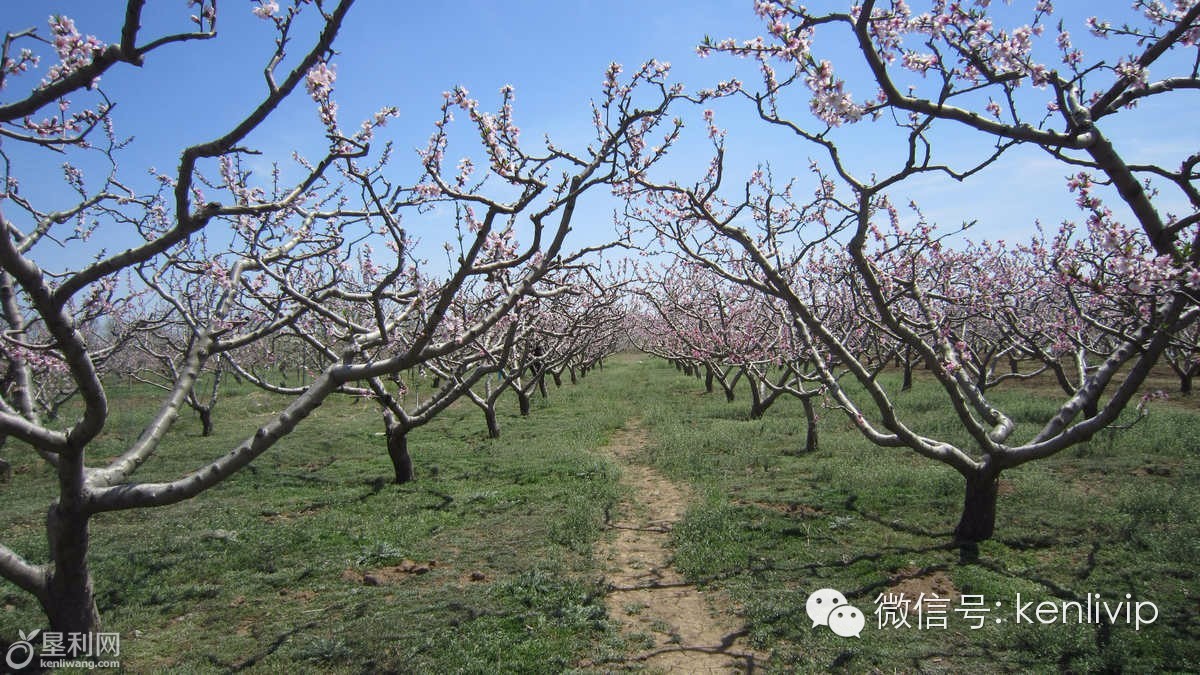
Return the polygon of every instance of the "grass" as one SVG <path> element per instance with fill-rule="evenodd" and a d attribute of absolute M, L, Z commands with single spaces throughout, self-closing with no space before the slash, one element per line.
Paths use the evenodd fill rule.
<path fill-rule="evenodd" d="M 1200 419 L 1186 402 L 1155 406 L 1150 417 L 1128 431 L 1105 432 L 1087 444 L 1002 474 L 996 537 L 983 545 L 975 561 L 946 546 L 961 509 L 963 482 L 956 472 L 906 451 L 874 448 L 863 442 L 836 411 L 823 411 L 820 450 L 800 455 L 805 430 L 799 402 L 782 401 L 760 421 L 745 421 L 746 393 L 733 404 L 702 392 L 697 381 L 667 372 L 669 392 L 644 415 L 658 440 L 646 459 L 675 478 L 693 483 L 705 495 L 676 530 L 677 565 L 694 581 L 723 590 L 743 603 L 753 639 L 773 655 L 767 670 L 846 671 L 1189 671 L 1200 669 L 1200 583 L 1195 562 L 1200 551 Z M 1158 620 L 1137 630 L 1122 618 L 1111 625 L 1016 624 L 1016 602 L 1085 600 L 1091 592 L 1108 601 L 1151 601 L 1159 608 Z M 878 598 L 889 592 L 915 600 L 921 592 L 953 595 L 945 628 L 918 629 L 914 609 L 907 628 L 879 628 Z M 843 638 L 812 624 L 804 609 L 808 592 L 825 587 L 840 589 L 868 618 L 861 639 Z M 965 442 L 934 386 L 919 380 L 913 391 L 896 396 L 906 421 L 919 431 Z M 1053 409 L 1052 389 L 1016 386 L 993 393 L 1002 409 L 1013 411 L 1019 434 L 1029 434 Z M 955 610 L 963 594 L 1003 603 L 980 629 Z"/>
<path fill-rule="evenodd" d="M 516 400 L 502 400 L 501 439 L 487 440 L 481 413 L 472 406 L 457 406 L 410 436 L 418 481 L 393 486 L 376 409 L 336 399 L 243 473 L 194 500 L 164 508 L 101 515 L 92 526 L 93 571 L 105 630 L 121 632 L 121 664 L 130 672 L 298 672 L 562 672 L 584 662 L 609 663 L 638 648 L 635 636 L 618 637 L 606 613 L 593 547 L 603 535 L 604 514 L 621 496 L 617 470 L 596 452 L 625 421 L 637 417 L 652 436 L 642 459 L 691 488 L 697 499 L 674 533 L 677 566 L 696 582 L 725 592 L 741 607 L 753 641 L 769 658 L 766 671 L 1200 671 L 1200 581 L 1200 464 L 1195 405 L 1156 405 L 1149 419 L 1128 431 L 1102 434 L 1086 445 L 1003 474 L 996 536 L 970 561 L 946 545 L 961 508 L 962 479 L 953 471 L 905 451 L 871 448 L 834 411 L 822 410 L 820 450 L 799 455 L 806 431 L 799 402 L 782 400 L 760 420 L 747 421 L 748 391 L 731 404 L 658 360 L 623 355 L 576 385 L 555 390 L 524 419 L 515 415 Z M 216 436 L 202 439 L 195 417 L 187 412 L 139 480 L 172 478 L 225 451 L 279 406 L 279 399 L 232 385 L 216 410 Z M 18 474 L 0 489 L 0 540 L 33 560 L 42 559 L 44 515 L 54 478 L 30 453 L 11 444 L 5 449 Z M 951 609 L 946 628 L 878 628 L 874 612 L 879 594 L 923 592 L 975 595 L 1004 603 L 1005 623 L 988 622 L 977 630 Z M 1011 611 L 1018 592 L 1023 600 L 1062 602 L 1097 592 L 1106 600 L 1153 601 L 1160 613 L 1152 625 L 1017 625 Z M 804 611 L 807 593 L 824 586 L 841 590 L 868 618 L 861 639 L 842 638 L 812 623 Z M 111 455 L 136 434 L 155 398 L 146 388 L 121 385 L 111 390 L 114 417 L 94 454 Z M 960 438 L 935 390 L 919 379 L 914 391 L 897 396 L 913 427 Z M 44 624 L 36 602 L 7 583 L 0 583 L 0 639 Z M 1052 407 L 1050 388 L 1015 386 L 996 393 L 1027 434 Z"/>
<path fill-rule="evenodd" d="M 104 514 L 93 520 L 92 564 L 104 629 L 122 633 L 121 664 L 130 671 L 223 671 L 248 667 L 264 672 L 495 671 L 559 672 L 589 651 L 605 632 L 603 600 L 590 557 L 607 509 L 618 496 L 617 470 L 593 452 L 633 413 L 617 379 L 592 376 L 578 386 L 556 390 L 525 419 L 515 416 L 516 400 L 506 401 L 501 440 L 486 439 L 482 416 L 473 406 L 458 406 L 409 437 L 419 480 L 403 487 L 392 484 L 379 413 L 369 404 L 335 399 L 246 471 L 194 500 L 163 508 Z M 234 386 L 217 407 L 216 435 L 202 439 L 194 416 L 186 412 L 157 457 L 139 475 L 139 480 L 170 479 L 223 452 L 279 406 L 279 399 Z M 44 514 L 53 486 L 52 474 L 28 452 L 11 446 L 8 456 L 19 472 L 12 484 L 0 486 L 3 541 L 31 560 L 42 559 Z M 119 386 L 112 391 L 114 419 L 96 454 L 111 454 L 132 437 L 153 398 L 144 388 Z M 0 587 L 0 636 L 10 639 L 44 622 L 36 601 L 4 582 Z"/>

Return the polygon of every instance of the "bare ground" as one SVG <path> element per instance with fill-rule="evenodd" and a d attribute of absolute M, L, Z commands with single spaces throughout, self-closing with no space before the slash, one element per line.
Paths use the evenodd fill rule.
<path fill-rule="evenodd" d="M 633 420 L 617 433 L 605 450 L 621 466 L 622 482 L 630 488 L 630 495 L 619 506 L 610 527 L 616 534 L 599 545 L 596 558 L 604 567 L 609 591 L 606 601 L 609 616 L 619 622 L 628 644 L 642 647 L 641 651 L 629 654 L 619 667 L 683 673 L 714 673 L 751 672 L 765 659 L 746 645 L 745 630 L 731 602 L 717 591 L 702 592 L 674 569 L 669 544 L 671 528 L 683 517 L 690 497 L 686 489 L 674 483 L 653 468 L 636 461 L 635 456 L 646 443 L 646 432 Z"/>

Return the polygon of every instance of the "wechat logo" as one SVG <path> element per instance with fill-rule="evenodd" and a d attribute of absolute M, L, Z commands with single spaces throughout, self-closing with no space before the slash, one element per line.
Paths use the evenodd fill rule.
<path fill-rule="evenodd" d="M 842 593 L 834 589 L 824 588 L 811 593 L 806 602 L 806 613 L 813 622 L 812 626 L 824 625 L 829 627 L 834 633 L 842 637 L 861 637 L 861 632 L 865 625 L 865 616 L 860 610 L 850 604 Z"/>

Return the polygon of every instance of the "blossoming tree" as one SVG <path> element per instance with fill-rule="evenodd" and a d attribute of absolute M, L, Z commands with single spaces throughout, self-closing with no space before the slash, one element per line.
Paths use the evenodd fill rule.
<path fill-rule="evenodd" d="M 776 126 L 821 158 L 812 163 L 813 192 L 778 185 L 760 171 L 730 194 L 725 189 L 724 140 L 708 115 L 716 156 L 706 175 L 691 185 L 639 175 L 644 202 L 630 216 L 651 223 L 684 254 L 718 274 L 784 302 L 832 400 L 865 437 L 882 448 L 902 447 L 955 468 L 966 481 L 965 499 L 954 537 L 968 545 L 993 535 L 1000 472 L 1060 452 L 1113 423 L 1137 396 L 1150 370 L 1200 315 L 1200 194 L 1195 185 L 1200 154 L 1185 149 L 1173 160 L 1144 159 L 1109 133 L 1132 106 L 1172 100 L 1200 84 L 1195 64 L 1200 28 L 1200 3 L 1135 1 L 1133 15 L 1112 21 L 1092 17 L 1089 29 L 1124 57 L 1087 59 L 1063 23 L 1056 27 L 1050 0 L 1033 2 L 1024 24 L 1005 28 L 988 2 L 927 2 L 923 12 L 902 1 L 867 1 L 844 12 L 819 13 L 788 2 L 756 2 L 767 34 L 748 41 L 705 41 L 700 51 L 755 59 L 763 75 L 762 89 L 743 92 L 763 122 Z M 1024 433 L 962 366 L 971 349 L 961 328 L 1001 321 L 1006 309 L 1000 294 L 986 312 L 968 312 L 967 294 L 948 293 L 935 273 L 953 249 L 929 223 L 903 215 L 892 200 L 914 177 L 942 176 L 988 188 L 986 169 L 1019 146 L 1035 148 L 1061 164 L 1084 215 L 1080 240 L 1096 232 L 1095 264 L 1075 265 L 1059 259 L 1057 272 L 1121 298 L 1141 316 L 1136 322 L 1097 321 L 1086 305 L 1065 306 L 1072 320 L 1104 334 L 1105 343 L 1041 428 Z M 848 341 L 844 330 L 819 312 L 828 293 L 822 281 L 788 273 L 829 252 L 844 256 L 843 292 L 852 294 L 871 330 L 886 331 L 927 365 L 972 443 L 961 444 L 914 427 L 898 412 L 894 396 Z M 896 154 L 876 153 L 866 169 L 858 169 L 843 143 L 847 135 L 883 129 Z M 936 150 L 949 133 L 981 139 L 988 150 L 974 160 L 946 161 Z M 820 51 L 837 38 L 850 41 L 853 56 L 833 64 Z M 972 283 L 1004 286 L 1005 269 L 981 265 Z M 1108 203 L 1118 200 L 1132 223 L 1123 226 Z M 810 118 L 794 110 L 796 100 L 807 100 Z M 857 382 L 855 390 L 842 386 L 842 372 Z"/>
<path fill-rule="evenodd" d="M 168 505 L 190 499 L 234 475 L 292 431 L 330 396 L 356 384 L 406 371 L 461 349 L 492 329 L 564 259 L 575 208 L 584 194 L 617 179 L 625 166 L 648 167 L 657 157 L 646 149 L 677 89 L 666 85 L 667 68 L 653 62 L 624 78 L 614 64 L 594 105 L 595 134 L 588 147 L 573 152 L 550 144 L 526 151 L 512 118 L 512 90 L 506 87 L 500 112 L 486 113 L 461 87 L 447 93 L 428 147 L 421 154 L 416 181 L 403 181 L 389 172 L 392 153 L 371 146 L 395 109 L 385 108 L 352 131 L 343 130 L 337 112 L 332 46 L 353 1 L 256 2 L 251 9 L 276 32 L 260 92 L 243 116 L 218 136 L 180 148 L 177 171 L 156 174 L 149 189 L 119 170 L 122 145 L 113 134 L 120 121 L 95 79 L 108 70 L 152 58 L 157 50 L 216 37 L 216 2 L 192 0 L 194 29 L 145 41 L 141 33 L 143 0 L 128 0 L 119 42 L 107 45 L 80 34 L 66 17 L 52 18 L 50 43 L 59 60 L 21 95 L 17 83 L 37 68 L 41 38 L 34 29 L 8 34 L 4 41 L 0 133 L 34 153 L 60 151 L 68 158 L 98 152 L 111 170 L 94 180 L 68 162 L 66 191 L 36 198 L 21 196 L 17 180 L 29 159 L 8 155 L 0 221 L 0 295 L 8 305 L 0 364 L 14 382 L 0 397 L 0 435 L 26 444 L 52 464 L 59 483 L 46 520 L 47 554 L 0 547 L 0 577 L 38 598 L 55 632 L 94 632 L 99 624 L 88 560 L 90 521 L 101 512 Z M 279 411 L 228 451 L 171 481 L 137 482 L 134 473 L 161 448 L 204 367 L 214 359 L 318 324 L 331 327 L 325 347 L 335 355 Z M 113 459 L 98 464 L 88 451 L 111 417 L 101 363 L 113 335 L 88 328 L 81 306 L 104 308 L 121 300 L 107 295 L 129 277 L 139 292 L 152 294 L 162 315 L 186 333 L 171 381 L 140 435 Z M 297 170 L 257 180 L 242 163 L 254 150 L 245 143 L 299 87 L 311 98 L 328 145 L 319 158 L 298 158 Z M 449 268 L 444 275 L 419 274 L 402 216 L 431 217 L 438 212 L 461 215 Z M 38 415 L 28 403 L 28 365 L 41 362 L 61 373 L 75 400 L 55 420 Z M 488 181 L 471 177 L 471 160 L 444 170 L 454 111 L 460 113 L 479 144 Z M 488 307 L 454 322 L 449 308 L 482 278 L 494 287 Z M 118 251 L 89 255 L 83 235 L 133 243 Z M 316 31 L 301 54 L 284 53 L 302 41 L 300 15 L 315 14 Z M 64 263 L 49 252 L 61 245 L 77 253 Z M 136 105 L 152 105 L 153 83 Z"/>

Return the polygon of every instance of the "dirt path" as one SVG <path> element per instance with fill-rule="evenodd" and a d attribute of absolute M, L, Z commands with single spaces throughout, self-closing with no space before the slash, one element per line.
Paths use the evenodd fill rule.
<path fill-rule="evenodd" d="M 621 466 L 622 482 L 630 487 L 632 494 L 623 501 L 609 526 L 616 531 L 615 537 L 601 543 L 596 558 L 604 566 L 609 589 L 606 601 L 609 616 L 619 622 L 628 643 L 642 650 L 628 655 L 624 667 L 683 673 L 713 673 L 752 672 L 764 658 L 747 647 L 743 628 L 728 600 L 713 592 L 700 591 L 671 566 L 670 530 L 684 515 L 690 495 L 653 468 L 637 462 L 634 457 L 646 442 L 646 433 L 634 420 L 617 433 L 605 450 Z"/>

